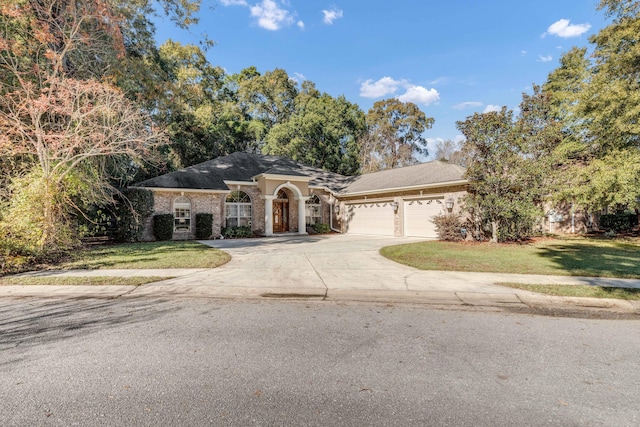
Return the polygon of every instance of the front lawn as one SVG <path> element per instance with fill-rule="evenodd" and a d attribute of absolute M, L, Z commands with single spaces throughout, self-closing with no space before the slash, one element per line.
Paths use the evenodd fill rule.
<path fill-rule="evenodd" d="M 73 255 L 71 260 L 60 264 L 57 268 L 68 269 L 152 269 L 175 268 L 215 268 L 228 262 L 232 258 L 229 254 L 194 241 L 168 241 L 164 242 L 151 242 L 98 246 L 81 251 Z"/>
<path fill-rule="evenodd" d="M 534 274 L 630 278 L 640 278 L 640 239 L 618 239 L 610 240 L 574 237 L 574 238 L 542 239 L 531 243 L 523 244 L 456 243 L 432 241 L 386 247 L 381 250 L 382 255 L 394 261 L 425 270 L 465 271 Z"/>

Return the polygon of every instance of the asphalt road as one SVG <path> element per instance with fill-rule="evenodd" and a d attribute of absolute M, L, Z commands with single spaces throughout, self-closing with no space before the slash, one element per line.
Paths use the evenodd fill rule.
<path fill-rule="evenodd" d="M 640 321 L 557 318 L 503 312 L 441 311 L 417 306 L 278 301 L 238 301 L 202 299 L 161 300 L 146 298 L 137 300 L 83 300 L 3 299 L 0 308 L 0 424 L 4 426 L 59 425 L 172 425 L 457 425 L 544 425 L 635 426 L 640 424 Z"/>

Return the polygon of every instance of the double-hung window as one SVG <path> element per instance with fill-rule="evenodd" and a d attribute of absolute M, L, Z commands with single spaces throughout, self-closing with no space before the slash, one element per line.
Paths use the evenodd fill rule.
<path fill-rule="evenodd" d="M 321 204 L 319 199 L 317 195 L 314 195 L 305 202 L 305 218 L 307 226 L 312 226 L 316 224 L 321 223 L 322 219 L 321 220 L 322 215 Z"/>
<path fill-rule="evenodd" d="M 242 191 L 238 190 L 230 193 L 227 197 L 225 205 L 226 209 L 226 227 L 251 226 L 252 208 L 251 200 L 248 194 Z"/>
<path fill-rule="evenodd" d="M 181 196 L 174 200 L 174 231 L 179 232 L 187 232 L 191 231 L 191 203 L 189 199 L 185 196 Z"/>

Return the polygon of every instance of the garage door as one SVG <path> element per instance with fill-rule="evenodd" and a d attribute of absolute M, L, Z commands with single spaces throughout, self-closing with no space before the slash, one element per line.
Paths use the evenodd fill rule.
<path fill-rule="evenodd" d="M 394 236 L 394 211 L 390 202 L 375 203 L 353 204 L 347 205 L 347 213 L 348 217 L 347 228 L 347 232 L 353 234 L 387 235 Z"/>
<path fill-rule="evenodd" d="M 422 199 L 418 200 L 408 200 L 404 202 L 404 232 L 405 236 L 432 238 L 437 238 L 435 226 L 431 220 L 435 216 L 443 212 L 443 199 Z"/>

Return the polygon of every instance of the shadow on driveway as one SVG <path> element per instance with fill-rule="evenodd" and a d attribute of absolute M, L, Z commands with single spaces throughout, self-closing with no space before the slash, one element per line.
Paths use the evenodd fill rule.
<path fill-rule="evenodd" d="M 292 245 L 314 243 L 325 240 L 330 236 L 310 235 L 303 236 L 297 235 L 282 235 L 284 236 L 268 237 L 262 237 L 239 239 L 227 239 L 205 240 L 198 241 L 201 243 L 214 248 L 221 249 L 252 248 L 263 246 L 278 245 Z"/>

